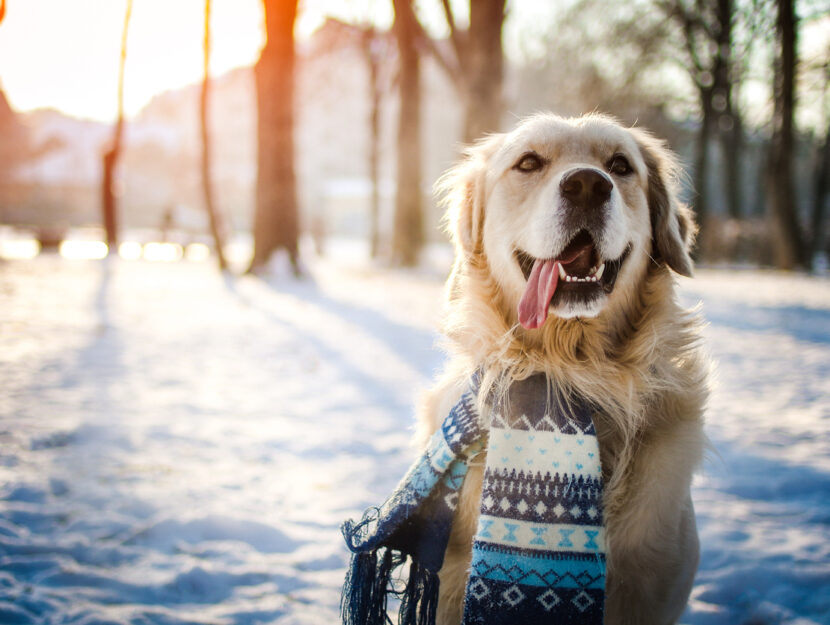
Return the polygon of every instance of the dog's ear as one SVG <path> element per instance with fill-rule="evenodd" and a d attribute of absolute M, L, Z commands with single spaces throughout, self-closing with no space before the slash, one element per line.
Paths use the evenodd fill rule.
<path fill-rule="evenodd" d="M 449 234 L 456 247 L 457 254 L 468 256 L 476 255 L 482 253 L 482 234 L 486 188 L 486 177 L 488 160 L 501 143 L 503 135 L 491 135 L 465 150 L 462 160 L 442 176 L 436 184 L 436 191 L 446 209 L 443 222 L 444 228 Z"/>
<path fill-rule="evenodd" d="M 653 248 L 652 256 L 656 262 L 662 261 L 680 275 L 691 277 L 693 270 L 693 263 L 689 253 L 697 230 L 690 210 L 678 198 L 678 177 L 680 167 L 675 157 L 662 142 L 642 130 L 632 129 L 636 138 L 648 170 L 648 200 L 652 230 Z"/>

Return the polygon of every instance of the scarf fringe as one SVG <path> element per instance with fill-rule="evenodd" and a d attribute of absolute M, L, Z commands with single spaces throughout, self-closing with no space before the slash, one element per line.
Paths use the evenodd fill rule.
<path fill-rule="evenodd" d="M 387 613 L 387 603 L 390 596 L 397 597 L 400 601 L 397 625 L 431 625 L 435 622 L 438 599 L 439 581 L 438 575 L 405 555 L 381 546 L 376 550 L 354 553 L 345 582 L 341 599 L 341 614 L 343 625 L 386 625 L 392 622 Z M 409 561 L 408 581 L 403 589 L 396 589 L 392 575 Z"/>
<path fill-rule="evenodd" d="M 435 623 L 437 605 L 438 601 L 439 580 L 438 575 L 411 559 L 408 583 L 401 600 L 399 619 L 399 625 L 431 625 Z"/>

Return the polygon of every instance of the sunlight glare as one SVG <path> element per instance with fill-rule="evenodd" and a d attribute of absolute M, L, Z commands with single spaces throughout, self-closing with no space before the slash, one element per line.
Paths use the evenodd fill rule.
<path fill-rule="evenodd" d="M 187 245 L 185 251 L 185 256 L 186 260 L 194 262 L 203 262 L 209 259 L 210 255 L 210 248 L 206 245 L 202 243 L 192 243 Z"/>
<path fill-rule="evenodd" d="M 64 258 L 70 260 L 97 260 L 105 258 L 108 253 L 108 245 L 102 241 L 78 240 L 64 240 L 59 247 L 59 254 Z"/>
<path fill-rule="evenodd" d="M 41 250 L 41 243 L 35 239 L 17 239 L 15 240 L 0 240 L 0 258 L 7 260 L 27 260 L 37 257 Z"/>
<path fill-rule="evenodd" d="M 118 253 L 121 258 L 125 260 L 132 261 L 139 260 L 142 255 L 142 245 L 138 242 L 132 241 L 128 241 L 120 244 L 118 249 Z"/>
<path fill-rule="evenodd" d="M 144 259 L 151 262 L 175 262 L 181 260 L 183 256 L 183 251 L 182 246 L 176 243 L 162 242 L 150 242 L 144 245 L 143 252 Z"/>
<path fill-rule="evenodd" d="M 225 248 L 225 255 L 229 262 L 233 264 L 237 264 L 241 265 L 249 262 L 253 252 L 252 246 L 252 242 L 245 240 L 237 240 L 230 241 Z"/>
<path fill-rule="evenodd" d="M 118 64 L 125 0 L 86 0 L 82 2 L 66 2 L 62 0 L 26 0 L 22 2 L 10 2 L 0 41 L 0 73 L 3 79 L 3 88 L 14 109 L 23 110 L 51 107 L 75 116 L 109 122 L 115 119 Z M 203 0 L 143 0 L 135 2 L 128 34 L 125 79 L 125 106 L 128 117 L 134 116 L 157 94 L 198 81 L 202 74 Z M 261 0 L 213 0 L 213 45 L 210 73 L 217 76 L 235 67 L 252 65 L 257 59 L 263 39 Z"/>

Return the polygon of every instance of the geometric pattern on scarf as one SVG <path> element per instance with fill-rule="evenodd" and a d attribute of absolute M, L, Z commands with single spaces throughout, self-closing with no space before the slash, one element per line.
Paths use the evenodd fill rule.
<path fill-rule="evenodd" d="M 602 624 L 605 580 L 605 537 L 603 523 L 601 471 L 598 446 L 590 408 L 573 401 L 565 402 L 553 395 L 546 376 L 541 373 L 513 383 L 503 398 L 489 407 L 489 428 L 484 428 L 476 408 L 478 391 L 476 378 L 430 440 L 424 453 L 410 468 L 393 493 L 380 508 L 369 508 L 359 522 L 347 521 L 341 529 L 353 556 L 340 605 L 345 625 L 382 625 L 392 622 L 387 613 L 388 596 L 400 598 L 399 625 L 429 625 L 434 623 L 438 592 L 437 572 L 442 566 L 459 491 L 467 472 L 467 461 L 488 447 L 478 525 L 474 540 L 470 573 L 465 596 L 463 625 L 537 624 Z M 395 580 L 405 570 L 409 581 Z"/>
<path fill-rule="evenodd" d="M 589 408 L 581 405 L 565 404 L 550 396 L 546 376 L 536 375 L 513 384 L 502 402 L 493 408 L 477 533 L 474 539 L 470 576 L 465 596 L 464 624 L 567 623 L 602 623 L 605 581 L 605 533 L 603 525 L 602 482 L 599 448 Z"/>

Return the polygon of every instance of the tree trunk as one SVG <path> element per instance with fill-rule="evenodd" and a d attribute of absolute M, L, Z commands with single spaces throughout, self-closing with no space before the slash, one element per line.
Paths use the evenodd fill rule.
<path fill-rule="evenodd" d="M 298 0 L 263 0 L 265 14 L 266 42 L 255 68 L 258 117 L 258 134 L 256 200 L 254 224 L 254 253 L 248 272 L 254 272 L 263 268 L 277 249 L 284 249 L 287 253 L 296 276 L 300 274 L 298 252 L 299 224 L 294 158 L 293 128 L 294 124 L 293 97 L 294 46 L 293 32 Z"/>
<path fill-rule="evenodd" d="M 728 117 L 731 123 L 730 127 L 721 133 L 721 143 L 724 160 L 724 179 L 728 215 L 734 219 L 740 219 L 743 215 L 742 173 L 741 168 L 743 141 L 743 128 L 740 116 L 732 115 Z"/>
<path fill-rule="evenodd" d="M 698 249 L 705 248 L 708 231 L 709 200 L 708 185 L 708 161 L 709 143 L 712 129 L 713 113 L 711 105 L 712 90 L 700 87 L 702 114 L 695 150 L 694 169 L 694 176 L 695 198 L 693 202 L 693 206 L 700 230 L 698 239 L 702 242 Z"/>
<path fill-rule="evenodd" d="M 805 250 L 798 222 L 792 170 L 794 147 L 794 125 L 796 58 L 796 40 L 797 34 L 793 0 L 777 0 L 777 31 L 778 47 L 775 69 L 773 131 L 768 162 L 768 180 L 770 185 L 768 197 L 773 239 L 775 265 L 782 269 L 792 269 L 805 266 L 804 257 Z"/>
<path fill-rule="evenodd" d="M 208 106 L 210 90 L 209 65 L 210 53 L 210 28 L 211 0 L 205 0 L 203 49 L 204 55 L 204 70 L 200 101 L 200 112 L 202 151 L 201 167 L 203 192 L 206 210 L 208 214 L 211 233 L 213 238 L 220 270 L 225 271 L 227 267 L 224 251 L 222 227 L 215 205 L 211 180 L 210 153 L 211 144 L 208 120 Z"/>
<path fill-rule="evenodd" d="M 116 195 L 114 181 L 115 167 L 121 150 L 113 145 L 105 149 L 103 156 L 102 199 L 102 216 L 108 254 L 112 253 L 118 244 L 117 211 Z"/>
<path fill-rule="evenodd" d="M 118 90 L 117 101 L 117 119 L 110 145 L 106 147 L 103 156 L 102 197 L 102 219 L 105 231 L 108 254 L 113 253 L 118 243 L 117 208 L 117 201 L 115 187 L 115 173 L 122 149 L 124 121 L 124 106 L 123 101 L 124 79 L 124 73 L 127 50 L 127 39 L 132 7 L 132 0 L 127 0 L 123 25 L 119 62 Z"/>
<path fill-rule="evenodd" d="M 505 16 L 505 0 L 481 0 L 470 3 L 470 24 L 466 39 L 463 68 L 468 79 L 460 84 L 467 85 L 464 96 L 465 112 L 463 139 L 466 144 L 482 137 L 485 133 L 499 131 L 504 110 L 503 93 L 503 65 L 502 28 Z"/>
<path fill-rule="evenodd" d="M 373 260 L 378 257 L 380 245 L 379 220 L 380 216 L 379 173 L 380 151 L 380 118 L 381 114 L 380 57 L 378 33 L 375 29 L 369 28 L 364 33 L 363 43 L 369 78 L 370 113 L 369 120 L 369 143 L 368 166 L 371 183 L 370 212 L 370 256 Z"/>
<path fill-rule="evenodd" d="M 716 0 L 716 30 L 714 37 L 717 51 L 715 55 L 714 74 L 715 86 L 712 105 L 717 114 L 718 125 L 717 129 L 724 161 L 724 188 L 728 215 L 737 220 L 742 215 L 741 178 L 740 164 L 742 141 L 742 123 L 735 104 L 737 98 L 738 80 L 736 76 L 733 52 L 733 36 L 734 0 Z"/>
<path fill-rule="evenodd" d="M 399 109 L 397 143 L 397 185 L 392 252 L 392 263 L 403 266 L 412 266 L 416 264 L 424 241 L 421 187 L 421 161 L 420 116 L 421 112 L 420 61 L 416 45 L 417 27 L 412 0 L 393 0 L 395 11 L 394 29 L 398 45 L 400 62 L 399 85 Z"/>
<path fill-rule="evenodd" d="M 828 193 L 828 179 L 830 175 L 830 124 L 828 124 L 825 137 L 817 155 L 814 176 L 814 191 L 813 206 L 811 218 L 811 232 L 809 256 L 807 260 L 812 265 L 816 256 L 823 247 L 825 235 L 825 209 Z"/>

